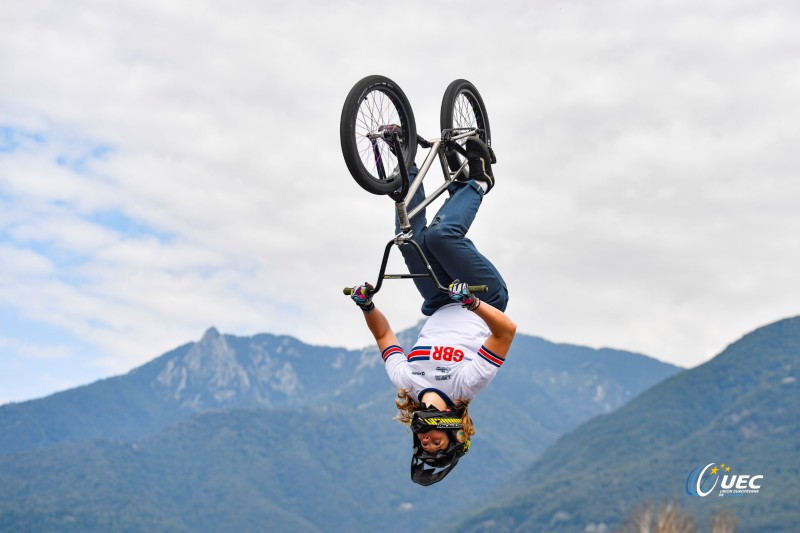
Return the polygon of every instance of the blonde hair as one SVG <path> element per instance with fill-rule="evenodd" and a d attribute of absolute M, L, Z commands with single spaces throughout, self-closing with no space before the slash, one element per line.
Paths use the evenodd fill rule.
<path fill-rule="evenodd" d="M 399 388 L 395 402 L 399 412 L 394 418 L 404 424 L 410 425 L 414 412 L 420 411 L 420 403 L 412 396 L 411 391 Z M 469 413 L 468 408 L 470 401 L 469 399 L 458 399 L 453 402 L 457 410 L 462 413 L 462 422 L 465 433 L 468 439 L 475 434 L 474 426 Z"/>

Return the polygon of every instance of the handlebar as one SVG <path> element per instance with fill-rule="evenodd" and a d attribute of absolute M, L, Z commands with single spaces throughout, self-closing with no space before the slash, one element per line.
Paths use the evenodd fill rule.
<path fill-rule="evenodd" d="M 488 285 L 469 285 L 468 288 L 470 292 L 475 293 L 480 292 L 484 292 L 488 291 Z M 354 287 L 345 287 L 343 290 L 343 294 L 346 296 L 351 296 L 353 292 Z M 370 294 L 375 294 L 373 293 L 377 291 L 371 291 Z"/>

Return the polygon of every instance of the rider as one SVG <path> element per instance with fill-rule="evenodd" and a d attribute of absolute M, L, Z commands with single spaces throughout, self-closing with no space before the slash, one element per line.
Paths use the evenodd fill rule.
<path fill-rule="evenodd" d="M 398 420 L 410 424 L 413 432 L 412 481 L 424 485 L 435 483 L 445 477 L 467 451 L 474 431 L 468 412 L 469 401 L 490 382 L 504 361 L 516 332 L 516 325 L 504 313 L 508 299 L 507 286 L 493 264 L 480 253 L 466 236 L 483 198 L 495 184 L 491 165 L 495 160 L 493 152 L 478 136 L 471 136 L 465 143 L 469 168 L 469 176 L 461 176 L 449 186 L 449 196 L 428 226 L 424 210 L 411 220 L 413 238 L 420 246 L 437 279 L 450 283 L 448 293 L 441 292 L 430 278 L 415 278 L 415 284 L 423 298 L 422 313 L 428 317 L 413 348 L 407 352 L 402 349 L 385 316 L 375 306 L 370 297 L 371 285 L 365 284 L 354 288 L 352 298 L 363 311 L 366 322 L 381 351 L 389 377 L 398 390 Z M 403 244 L 400 248 L 410 273 L 426 273 L 426 265 L 411 246 Z M 488 292 L 479 300 L 460 279 L 488 287 Z M 409 206 L 409 211 L 426 197 L 421 184 Z M 410 180 L 416 177 L 418 169 L 414 165 L 409 172 Z"/>

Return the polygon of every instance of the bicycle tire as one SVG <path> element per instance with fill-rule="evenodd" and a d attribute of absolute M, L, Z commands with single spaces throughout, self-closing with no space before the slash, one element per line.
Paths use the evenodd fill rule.
<path fill-rule="evenodd" d="M 445 92 L 443 97 L 440 116 L 440 125 L 442 130 L 457 128 L 474 128 L 479 129 L 479 136 L 487 145 L 491 147 L 491 134 L 487 111 L 481 95 L 472 83 L 463 79 L 459 79 L 450 83 Z M 450 170 L 454 172 L 462 167 L 465 158 L 454 150 L 446 150 L 445 155 Z M 456 141 L 463 146 L 465 140 Z M 458 178 L 463 179 L 463 175 Z"/>
<path fill-rule="evenodd" d="M 371 139 L 366 134 L 380 132 L 381 128 L 393 124 L 400 125 L 400 140 L 406 168 L 409 169 L 413 163 L 417 147 L 416 125 L 411 107 L 405 94 L 397 84 L 385 76 L 371 75 L 360 80 L 354 85 L 345 99 L 340 122 L 340 138 L 343 155 L 348 169 L 355 181 L 364 189 L 372 194 L 381 195 L 388 194 L 398 189 L 402 182 L 399 170 L 397 157 L 383 138 Z"/>

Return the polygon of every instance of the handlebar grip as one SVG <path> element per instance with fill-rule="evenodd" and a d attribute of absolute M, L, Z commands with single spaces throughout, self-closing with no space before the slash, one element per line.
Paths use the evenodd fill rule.
<path fill-rule="evenodd" d="M 472 285 L 468 286 L 469 291 L 474 293 L 479 292 L 484 292 L 488 291 L 488 285 Z"/>
<path fill-rule="evenodd" d="M 347 296 L 351 296 L 354 292 L 354 288 L 352 287 L 345 287 L 343 290 L 343 294 Z M 367 294 L 371 296 L 372 295 L 376 292 L 374 288 L 371 290 L 367 290 Z"/>

